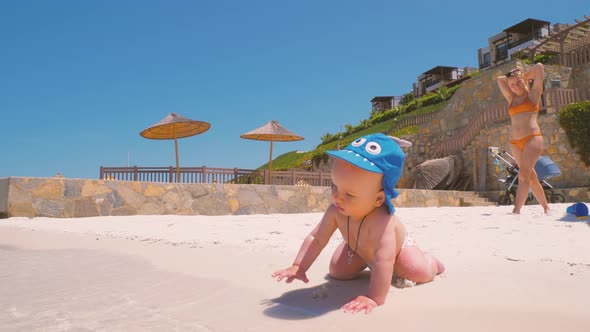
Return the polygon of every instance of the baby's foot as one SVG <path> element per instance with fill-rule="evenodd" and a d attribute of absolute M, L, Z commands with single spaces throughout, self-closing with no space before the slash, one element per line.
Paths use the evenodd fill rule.
<path fill-rule="evenodd" d="M 444 272 L 445 270 L 445 268 L 443 264 L 436 258 L 434 258 L 437 266 L 437 272 L 436 274 L 438 275 Z"/>
<path fill-rule="evenodd" d="M 392 286 L 398 288 L 414 287 L 416 284 L 416 283 L 410 280 L 405 279 L 400 277 L 396 275 L 394 275 L 392 281 Z"/>

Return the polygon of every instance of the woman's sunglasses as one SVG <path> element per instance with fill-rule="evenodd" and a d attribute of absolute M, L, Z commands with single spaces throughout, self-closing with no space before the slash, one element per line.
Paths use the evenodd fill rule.
<path fill-rule="evenodd" d="M 515 69 L 511 71 L 504 75 L 508 78 L 512 77 L 513 76 L 517 76 L 522 72 L 518 69 Z"/>

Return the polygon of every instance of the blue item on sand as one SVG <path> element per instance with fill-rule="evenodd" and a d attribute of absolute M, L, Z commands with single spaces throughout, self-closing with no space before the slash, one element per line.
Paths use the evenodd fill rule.
<path fill-rule="evenodd" d="M 577 219 L 585 219 L 589 216 L 589 212 L 588 208 L 585 203 L 579 202 L 576 203 L 568 207 L 566 210 L 567 213 L 575 215 Z"/>

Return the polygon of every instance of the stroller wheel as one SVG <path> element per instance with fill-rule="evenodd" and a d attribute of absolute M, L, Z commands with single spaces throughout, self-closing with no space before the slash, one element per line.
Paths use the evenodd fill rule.
<path fill-rule="evenodd" d="M 499 205 L 510 205 L 512 204 L 512 200 L 510 196 L 510 195 L 503 194 L 501 195 L 500 196 L 498 202 Z"/>
<path fill-rule="evenodd" d="M 564 203 L 565 201 L 565 199 L 563 195 L 558 193 L 553 192 L 549 192 L 547 196 L 550 203 Z"/>

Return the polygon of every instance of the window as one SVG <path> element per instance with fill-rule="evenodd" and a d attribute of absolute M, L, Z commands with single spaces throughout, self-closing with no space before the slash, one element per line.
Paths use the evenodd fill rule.
<path fill-rule="evenodd" d="M 490 53 L 486 53 L 485 55 L 484 53 L 483 60 L 483 65 L 485 66 L 489 66 L 491 62 Z"/>
<path fill-rule="evenodd" d="M 505 43 L 499 44 L 496 47 L 496 52 L 497 52 L 496 56 L 496 60 L 499 60 L 504 59 L 508 57 L 508 42 L 503 42 Z"/>

